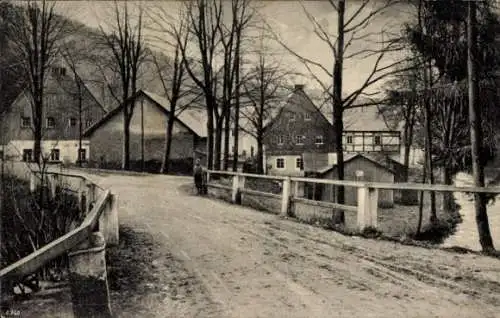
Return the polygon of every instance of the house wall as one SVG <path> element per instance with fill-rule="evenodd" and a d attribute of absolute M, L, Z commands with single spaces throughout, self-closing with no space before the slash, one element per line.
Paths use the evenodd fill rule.
<path fill-rule="evenodd" d="M 264 140 L 266 147 L 267 156 L 282 155 L 301 155 L 305 152 L 314 152 L 325 153 L 334 151 L 334 135 L 332 127 L 328 121 L 312 103 L 302 89 L 296 89 L 293 95 L 289 98 L 288 102 L 270 126 L 266 130 Z M 295 137 L 299 135 L 305 137 L 303 144 L 297 144 Z M 317 145 L 316 140 L 317 136 L 323 136 L 323 143 Z M 280 142 L 282 138 L 283 143 Z"/>
<path fill-rule="evenodd" d="M 400 132 L 396 131 L 344 131 L 343 136 L 343 147 L 345 152 L 367 152 L 365 153 L 374 152 L 378 152 L 391 153 L 399 155 L 400 151 L 400 140 L 401 142 Z M 378 136 L 380 143 L 376 145 L 376 137 Z"/>
<path fill-rule="evenodd" d="M 362 157 L 357 157 L 345 163 L 344 170 L 345 176 L 345 180 L 349 180 L 353 181 L 357 180 L 356 171 L 362 170 L 364 174 L 363 180 L 374 182 L 394 183 L 394 174 L 386 169 L 385 169 Z M 394 205 L 394 190 L 379 190 L 379 201 L 378 199 L 379 206 L 386 207 L 390 207 Z M 353 187 L 345 187 L 345 203 L 349 205 L 357 205 L 357 188 Z M 328 201 L 335 201 L 333 186 L 328 185 L 323 188 L 322 195 L 322 199 Z M 323 176 L 324 179 L 335 179 L 337 175 L 335 167 Z"/>
<path fill-rule="evenodd" d="M 53 149 L 59 149 L 59 161 L 65 163 L 76 163 L 78 159 L 79 140 L 43 140 L 41 145 L 43 155 L 50 163 L 50 154 Z M 21 161 L 23 158 L 23 149 L 29 149 L 33 150 L 34 146 L 34 141 L 30 140 L 12 140 L 5 146 L 5 155 L 8 160 Z M 90 151 L 90 144 L 89 140 L 82 140 L 82 148 L 86 150 L 87 161 Z"/>
<path fill-rule="evenodd" d="M 296 167 L 296 162 L 297 158 L 301 158 L 301 156 L 291 155 L 280 155 L 276 156 L 266 156 L 267 169 L 267 173 L 271 175 L 300 176 L 304 176 L 304 171 Z M 278 157 L 284 159 L 285 164 L 285 168 L 277 168 L 277 161 Z"/>
<path fill-rule="evenodd" d="M 147 99 L 141 96 L 135 102 L 134 110 L 130 126 L 130 158 L 132 161 L 141 160 L 141 149 L 142 115 L 144 122 L 144 158 L 146 161 L 153 160 L 162 160 L 165 146 L 165 134 L 168 117 L 163 111 Z M 90 138 L 90 142 L 92 146 L 91 153 L 91 159 L 100 162 L 101 158 L 106 162 L 121 162 L 123 151 L 123 113 L 120 112 L 104 123 L 91 134 Z M 179 122 L 175 122 L 173 130 L 171 154 L 171 159 L 192 158 L 195 147 L 203 150 L 204 143 L 197 140 L 192 132 Z M 141 102 L 143 106 L 143 111 L 141 111 Z"/>
<path fill-rule="evenodd" d="M 49 77 L 47 81 L 44 96 L 44 107 L 42 117 L 42 139 L 47 140 L 75 140 L 79 138 L 79 123 L 80 111 L 76 86 L 72 77 L 66 77 L 59 80 Z M 33 118 L 32 113 L 31 98 L 26 92 L 22 92 L 13 103 L 3 120 L 2 137 L 3 144 L 7 144 L 10 140 L 33 140 Z M 83 130 L 100 119 L 105 115 L 104 110 L 86 89 L 82 86 L 82 120 Z M 29 117 L 31 122 L 31 127 L 22 127 L 22 117 Z M 52 117 L 55 123 L 54 127 L 48 127 L 47 122 L 47 117 Z M 70 118 L 74 118 L 76 121 L 75 125 L 70 125 Z"/>

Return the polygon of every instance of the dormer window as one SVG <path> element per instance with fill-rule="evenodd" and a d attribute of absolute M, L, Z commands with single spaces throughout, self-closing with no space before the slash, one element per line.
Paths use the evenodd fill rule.
<path fill-rule="evenodd" d="M 53 117 L 47 117 L 46 121 L 47 127 L 48 128 L 55 128 L 55 118 Z"/>
<path fill-rule="evenodd" d="M 27 116 L 22 116 L 21 119 L 21 127 L 24 128 L 30 128 L 31 126 L 31 117 Z"/>
<path fill-rule="evenodd" d="M 55 76 L 65 76 L 66 74 L 66 68 L 62 67 L 53 67 L 52 70 L 52 74 Z"/>
<path fill-rule="evenodd" d="M 308 112 L 304 114 L 304 118 L 307 122 L 307 120 L 311 120 L 311 114 Z"/>

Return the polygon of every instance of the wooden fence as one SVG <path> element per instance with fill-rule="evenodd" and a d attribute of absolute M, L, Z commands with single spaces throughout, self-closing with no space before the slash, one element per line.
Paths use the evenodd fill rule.
<path fill-rule="evenodd" d="M 25 257 L 5 267 L 0 270 L 0 281 L 19 281 L 28 275 L 34 273 L 50 261 L 64 254 L 70 254 L 70 282 L 72 286 L 74 311 L 76 317 L 107 316 L 111 314 L 109 303 L 109 294 L 107 284 L 104 251 L 105 246 L 117 245 L 119 240 L 118 231 L 118 197 L 108 189 L 104 189 L 86 176 L 49 171 L 41 172 L 36 170 L 31 166 L 22 167 L 18 164 L 11 164 L 12 170 L 5 171 L 21 179 L 29 179 L 31 192 L 42 185 L 49 188 L 49 194 L 55 196 L 57 185 L 64 181 L 66 191 L 72 191 L 78 196 L 79 204 L 85 211 L 84 221 L 74 229 Z M 95 299 L 95 296 L 82 294 L 81 286 L 82 282 L 76 278 L 80 272 L 86 273 L 90 278 L 100 283 L 94 285 L 106 289 L 99 295 L 107 295 L 102 299 Z M 85 304 L 89 299 L 93 299 L 92 304 Z M 102 284 L 103 272 L 105 284 Z M 96 294 L 96 290 L 88 292 Z"/>
<path fill-rule="evenodd" d="M 460 187 L 447 185 L 410 183 L 385 183 L 339 180 L 320 179 L 297 177 L 276 176 L 252 174 L 235 172 L 207 170 L 207 187 L 219 188 L 231 191 L 231 200 L 234 204 L 238 202 L 239 195 L 245 193 L 274 198 L 281 200 L 281 207 L 280 212 L 283 216 L 288 214 L 293 203 L 303 203 L 309 205 L 356 212 L 357 214 L 357 230 L 362 231 L 367 228 L 377 228 L 378 197 L 378 193 L 380 189 L 393 190 L 404 190 L 448 192 L 485 193 L 496 194 L 500 194 L 500 187 Z M 349 205 L 332 202 L 312 200 L 300 197 L 298 193 L 300 183 L 308 183 L 339 186 L 353 187 L 357 188 L 357 206 Z M 281 194 L 276 194 L 245 188 L 245 182 L 246 178 L 265 179 L 281 182 Z M 211 182 L 211 177 L 216 175 L 232 177 L 232 186 L 227 186 Z"/>

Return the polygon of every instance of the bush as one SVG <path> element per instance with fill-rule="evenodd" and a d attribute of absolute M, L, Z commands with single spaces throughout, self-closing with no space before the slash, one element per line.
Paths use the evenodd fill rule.
<path fill-rule="evenodd" d="M 73 194 L 63 190 L 64 185 L 60 184 L 57 189 L 55 198 L 51 198 L 47 187 L 37 189 L 35 193 L 30 193 L 29 183 L 10 177 L 4 177 L 3 184 L 3 208 L 0 212 L 0 220 L 2 229 L 9 229 L 1 232 L 2 247 L 0 253 L 2 267 L 13 263 L 67 233 L 77 225 L 81 224 L 85 216 L 83 211 L 78 204 L 78 200 Z M 60 279 L 63 274 L 67 264 L 67 257 L 61 257 L 48 263 L 39 273 L 43 279 Z"/>

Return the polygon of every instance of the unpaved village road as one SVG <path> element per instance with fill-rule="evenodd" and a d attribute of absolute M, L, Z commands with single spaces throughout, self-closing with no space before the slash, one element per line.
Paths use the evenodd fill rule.
<path fill-rule="evenodd" d="M 95 177 L 119 195 L 120 223 L 140 231 L 146 231 L 159 241 L 193 273 L 192 279 L 201 281 L 200 289 L 193 292 L 207 295 L 213 305 L 202 304 L 184 317 L 409 317 L 500 317 L 500 261 L 482 256 L 454 254 L 445 251 L 403 246 L 394 243 L 343 236 L 336 233 L 282 219 L 277 216 L 186 193 L 180 186 L 191 182 L 190 178 L 159 176 L 107 176 Z M 150 303 L 150 317 L 162 317 L 162 303 Z M 182 316 L 170 313 L 171 317 Z"/>

